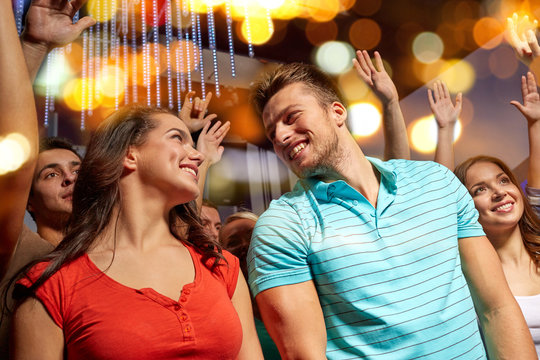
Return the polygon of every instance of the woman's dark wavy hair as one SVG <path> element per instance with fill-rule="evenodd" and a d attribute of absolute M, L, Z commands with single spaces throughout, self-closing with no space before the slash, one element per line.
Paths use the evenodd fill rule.
<path fill-rule="evenodd" d="M 471 166 L 480 162 L 488 162 L 497 165 L 509 178 L 514 185 L 518 188 L 523 199 L 524 207 L 524 211 L 518 223 L 521 232 L 524 245 L 529 255 L 535 264 L 537 268 L 540 268 L 540 220 L 531 206 L 521 188 L 521 187 L 512 171 L 501 159 L 489 156 L 481 155 L 468 159 L 456 167 L 454 171 L 457 178 L 464 184 L 465 184 L 466 175 Z"/>
<path fill-rule="evenodd" d="M 113 209 L 122 200 L 119 188 L 119 182 L 124 170 L 123 161 L 129 146 L 140 146 L 145 142 L 148 132 L 156 127 L 155 114 L 168 114 L 168 111 L 160 108 L 133 105 L 125 107 L 109 116 L 98 128 L 92 136 L 74 188 L 73 199 L 73 210 L 66 231 L 65 237 L 53 252 L 42 259 L 31 263 L 23 269 L 23 273 L 27 272 L 33 264 L 43 261 L 51 261 L 39 278 L 20 296 L 14 295 L 19 299 L 31 296 L 41 285 L 64 265 L 78 258 L 87 252 L 97 237 L 113 219 Z M 169 227 L 172 234 L 181 241 L 192 246 L 203 255 L 204 263 L 214 270 L 221 260 L 226 261 L 222 254 L 221 246 L 208 235 L 202 225 L 194 201 L 173 207 L 169 215 Z M 22 290 L 19 286 L 16 293 Z M 213 259 L 213 263 L 206 261 Z"/>

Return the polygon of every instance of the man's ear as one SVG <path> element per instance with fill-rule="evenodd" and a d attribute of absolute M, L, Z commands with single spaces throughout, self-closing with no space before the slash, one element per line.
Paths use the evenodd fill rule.
<path fill-rule="evenodd" d="M 125 156 L 124 159 L 123 164 L 124 168 L 131 171 L 136 170 L 137 164 L 137 149 L 133 146 L 129 146 Z"/>
<path fill-rule="evenodd" d="M 29 212 L 34 212 L 34 209 L 31 202 L 31 198 L 30 196 L 27 202 L 26 210 Z"/>
<path fill-rule="evenodd" d="M 334 117 L 336 121 L 337 126 L 340 127 L 346 124 L 347 115 L 347 111 L 345 107 L 342 103 L 336 101 L 332 103 L 331 108 L 332 114 Z"/>

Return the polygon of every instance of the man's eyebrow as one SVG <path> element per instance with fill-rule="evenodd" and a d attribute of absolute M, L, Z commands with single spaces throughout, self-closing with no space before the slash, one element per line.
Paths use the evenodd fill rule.
<path fill-rule="evenodd" d="M 283 109 L 274 117 L 270 118 L 271 126 L 267 129 L 270 130 L 274 128 L 274 125 L 275 119 L 279 119 L 284 116 L 284 114 L 290 111 L 290 109 L 301 105 L 298 104 L 290 104 Z"/>
<path fill-rule="evenodd" d="M 37 178 L 39 178 L 41 176 L 42 172 L 46 170 L 51 168 L 55 168 L 59 167 L 59 164 L 57 163 L 50 163 L 41 168 L 41 169 L 38 173 L 36 177 Z"/>
<path fill-rule="evenodd" d="M 72 166 L 77 166 L 81 165 L 81 161 L 71 161 L 70 164 Z"/>
<path fill-rule="evenodd" d="M 191 137 L 191 134 L 181 129 L 177 128 L 172 128 L 168 130 L 167 129 L 166 133 L 172 132 L 174 131 L 179 132 L 181 136 L 185 139 L 189 141 L 192 146 L 194 145 L 193 141 Z"/>

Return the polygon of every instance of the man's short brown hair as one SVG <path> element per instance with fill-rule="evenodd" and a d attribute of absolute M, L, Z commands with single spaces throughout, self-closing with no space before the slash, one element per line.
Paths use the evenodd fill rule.
<path fill-rule="evenodd" d="M 302 83 L 312 91 L 322 108 L 326 108 L 335 101 L 339 102 L 346 106 L 342 96 L 334 81 L 326 74 L 313 65 L 298 63 L 282 64 L 273 71 L 266 74 L 252 86 L 251 95 L 251 101 L 259 117 L 262 117 L 262 113 L 266 105 L 272 96 L 288 85 L 295 83 Z"/>

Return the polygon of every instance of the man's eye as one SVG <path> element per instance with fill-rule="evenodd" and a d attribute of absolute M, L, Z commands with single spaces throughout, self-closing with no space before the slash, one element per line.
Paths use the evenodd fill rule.
<path fill-rule="evenodd" d="M 54 172 L 52 172 L 46 175 L 45 176 L 44 178 L 46 179 L 54 177 L 56 177 L 58 174 Z"/>

